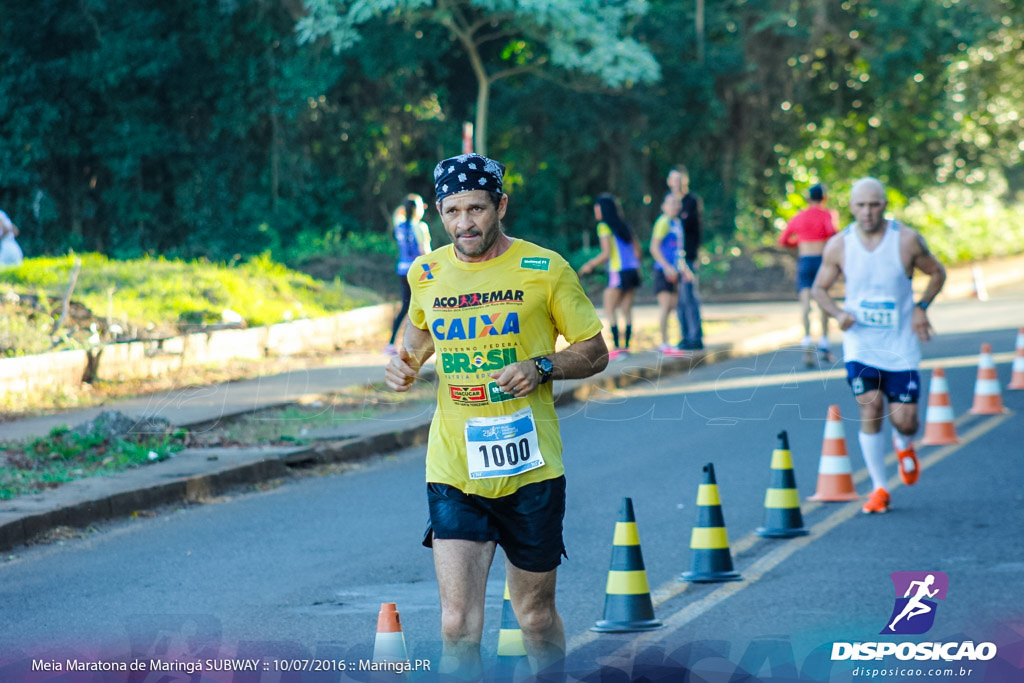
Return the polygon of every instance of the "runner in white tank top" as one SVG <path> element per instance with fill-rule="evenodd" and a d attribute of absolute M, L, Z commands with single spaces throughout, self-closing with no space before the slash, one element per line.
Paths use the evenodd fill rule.
<path fill-rule="evenodd" d="M 875 178 L 863 178 L 854 183 L 849 204 L 856 221 L 826 244 L 821 265 L 811 293 L 827 313 L 835 317 L 844 334 L 843 345 L 848 381 L 858 402 L 861 422 L 859 442 L 874 489 L 862 509 L 866 513 L 883 513 L 889 509 L 890 496 L 886 488 L 885 459 L 886 445 L 881 431 L 887 400 L 901 479 L 907 486 L 917 482 L 919 469 L 912 439 L 919 427 L 917 409 L 921 381 L 917 370 L 921 357 L 919 341 L 927 341 L 933 333 L 925 311 L 945 282 L 945 270 L 930 252 L 923 238 L 913 229 L 885 217 L 886 202 L 884 186 Z M 910 278 L 916 269 L 931 277 L 919 303 L 914 304 Z M 841 309 L 827 291 L 842 273 L 845 279 L 846 299 Z"/>
<path fill-rule="evenodd" d="M 856 323 L 845 331 L 843 338 L 843 354 L 845 363 L 855 361 L 867 366 L 890 371 L 917 370 L 921 357 L 919 341 L 911 326 L 914 307 L 912 287 L 900 254 L 900 224 L 891 219 L 883 229 L 881 241 L 871 251 L 864 245 L 854 222 L 842 232 L 844 257 L 842 269 L 846 284 L 844 309 L 855 317 Z"/>

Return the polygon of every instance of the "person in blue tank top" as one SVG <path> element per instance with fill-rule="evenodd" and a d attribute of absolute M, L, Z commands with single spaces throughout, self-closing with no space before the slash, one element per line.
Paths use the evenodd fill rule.
<path fill-rule="evenodd" d="M 430 251 L 430 235 L 428 226 L 422 220 L 425 210 L 422 198 L 416 194 L 410 194 L 393 216 L 393 228 L 399 254 L 396 269 L 402 292 L 402 303 L 399 311 L 394 319 L 391 336 L 385 350 L 388 355 L 394 355 L 396 337 L 401 324 L 408 312 L 411 299 L 411 290 L 406 277 L 409 269 L 416 258 Z"/>
<path fill-rule="evenodd" d="M 661 213 L 654 225 L 649 250 L 655 262 L 654 281 L 655 292 L 659 307 L 659 325 L 662 343 L 658 347 L 659 353 L 670 356 L 686 355 L 686 352 L 669 343 L 668 326 L 668 319 L 678 302 L 680 283 L 693 283 L 693 275 L 682 258 L 683 240 L 682 223 L 678 217 L 682 207 L 680 199 L 673 193 L 669 192 L 664 198 L 661 207 Z"/>
<path fill-rule="evenodd" d="M 613 340 L 614 347 L 608 356 L 612 360 L 628 354 L 632 331 L 632 309 L 635 293 L 640 284 L 640 245 L 631 227 L 621 218 L 615 197 L 607 193 L 598 196 L 594 206 L 595 218 L 598 222 L 597 229 L 602 252 L 587 262 L 579 269 L 579 275 L 587 275 L 604 262 L 608 263 L 609 280 L 603 296 L 604 309 Z M 624 345 L 620 346 L 620 329 L 618 325 L 618 313 L 621 309 L 624 325 Z"/>
<path fill-rule="evenodd" d="M 859 405 L 860 420 L 859 443 L 874 489 L 861 509 L 865 513 L 883 513 L 889 510 L 890 495 L 886 488 L 885 454 L 886 448 L 882 427 L 886 413 L 890 418 L 900 477 L 906 486 L 918 482 L 919 466 L 912 440 L 919 427 L 917 406 L 920 393 L 919 365 L 921 357 L 919 342 L 928 341 L 933 333 L 926 311 L 943 286 L 946 276 L 944 267 L 929 250 L 924 238 L 916 231 L 885 216 L 887 201 L 884 185 L 874 178 L 861 178 L 851 188 L 850 205 L 855 221 L 847 228 L 827 241 L 822 256 L 822 264 L 812 286 L 812 295 L 824 311 L 835 318 L 843 334 L 843 350 L 848 382 Z M 921 298 L 915 304 L 910 281 L 916 269 L 931 277 Z M 842 273 L 847 288 L 842 309 L 827 291 Z"/>

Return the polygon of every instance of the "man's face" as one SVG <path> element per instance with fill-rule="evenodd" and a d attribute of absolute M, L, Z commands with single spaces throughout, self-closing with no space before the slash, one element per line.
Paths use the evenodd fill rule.
<path fill-rule="evenodd" d="M 869 184 L 853 188 L 851 195 L 850 209 L 859 227 L 866 232 L 876 232 L 885 225 L 884 215 L 887 204 L 883 189 Z"/>
<path fill-rule="evenodd" d="M 481 189 L 444 197 L 437 205 L 445 230 L 459 254 L 469 261 L 484 260 L 488 252 L 495 244 L 500 236 L 500 220 L 504 217 L 507 204 L 507 195 L 503 195 L 497 207 L 492 203 L 490 195 Z"/>
<path fill-rule="evenodd" d="M 688 188 L 688 176 L 677 170 L 673 170 L 669 172 L 666 180 L 666 184 L 672 192 L 678 195 L 685 194 Z"/>

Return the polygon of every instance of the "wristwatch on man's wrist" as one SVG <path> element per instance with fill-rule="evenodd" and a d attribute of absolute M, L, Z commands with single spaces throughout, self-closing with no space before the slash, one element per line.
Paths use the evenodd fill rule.
<path fill-rule="evenodd" d="M 546 357 L 542 356 L 532 359 L 539 375 L 539 384 L 544 384 L 550 381 L 552 377 L 553 367 L 552 361 Z"/>
<path fill-rule="evenodd" d="M 926 302 L 922 300 L 916 303 L 915 306 L 919 308 L 923 311 L 926 311 L 930 304 L 930 302 Z"/>

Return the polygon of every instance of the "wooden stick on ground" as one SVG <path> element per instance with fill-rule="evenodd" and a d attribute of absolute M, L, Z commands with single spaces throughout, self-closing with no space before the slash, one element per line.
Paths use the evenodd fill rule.
<path fill-rule="evenodd" d="M 63 324 L 67 317 L 71 298 L 76 285 L 81 266 L 81 258 L 76 256 L 69 284 L 62 301 L 62 310 L 60 315 L 54 323 L 50 333 L 51 338 L 54 336 Z M 51 348 L 57 344 L 56 340 L 51 344 Z"/>

